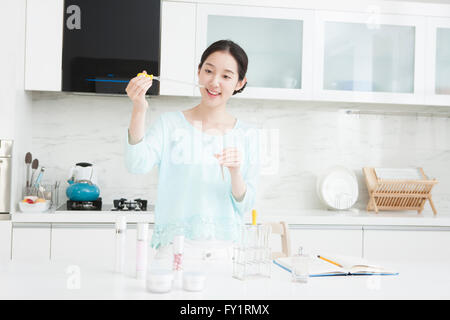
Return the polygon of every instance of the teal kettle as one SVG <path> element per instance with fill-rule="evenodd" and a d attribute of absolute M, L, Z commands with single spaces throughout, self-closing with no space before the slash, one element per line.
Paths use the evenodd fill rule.
<path fill-rule="evenodd" d="M 82 180 L 74 182 L 73 180 L 68 180 L 69 186 L 66 190 L 66 194 L 68 198 L 72 201 L 94 201 L 98 199 L 100 194 L 100 191 L 97 185 L 93 184 L 90 180 Z"/>
<path fill-rule="evenodd" d="M 80 162 L 75 165 L 71 170 L 69 177 L 71 177 L 67 181 L 69 185 L 66 190 L 66 194 L 68 198 L 72 201 L 94 201 L 98 199 L 100 195 L 100 191 L 98 187 L 95 183 L 97 180 L 94 168 L 92 164 L 84 162 Z"/>

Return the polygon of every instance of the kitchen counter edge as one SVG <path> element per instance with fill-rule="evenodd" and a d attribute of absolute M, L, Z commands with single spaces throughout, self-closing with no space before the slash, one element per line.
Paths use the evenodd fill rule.
<path fill-rule="evenodd" d="M 450 212 L 445 212 L 435 215 L 431 213 L 425 213 L 419 214 L 413 211 L 401 212 L 381 212 L 377 214 L 373 212 L 361 211 L 342 211 L 316 210 L 289 211 L 265 212 L 258 210 L 258 223 L 285 221 L 290 225 L 320 225 L 324 226 L 328 225 L 351 226 L 414 226 L 437 227 L 450 227 Z M 132 223 L 143 222 L 154 223 L 154 212 L 139 212 L 95 211 L 84 211 L 80 212 L 68 211 L 58 211 L 47 213 L 27 213 L 17 212 L 9 215 L 12 222 L 36 223 L 114 223 L 119 215 L 125 215 L 127 222 Z M 251 215 L 247 214 L 244 218 L 244 222 L 251 223 Z"/>

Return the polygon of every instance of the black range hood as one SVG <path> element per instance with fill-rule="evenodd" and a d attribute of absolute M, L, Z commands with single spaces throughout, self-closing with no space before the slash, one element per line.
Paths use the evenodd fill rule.
<path fill-rule="evenodd" d="M 65 0 L 62 65 L 62 91 L 75 92 L 126 94 L 125 89 L 130 79 L 145 69 L 149 74 L 160 75 L 160 48 L 161 0 Z M 159 95 L 159 82 L 155 81 L 147 94 L 154 95 Z"/>

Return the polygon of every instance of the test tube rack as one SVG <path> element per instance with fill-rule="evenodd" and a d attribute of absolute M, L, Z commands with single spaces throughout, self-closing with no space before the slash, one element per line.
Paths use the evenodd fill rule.
<path fill-rule="evenodd" d="M 270 278 L 272 261 L 271 260 L 271 249 L 269 245 L 269 241 L 271 233 L 271 226 L 267 224 L 253 224 L 251 225 L 242 225 L 240 232 L 240 241 L 234 246 L 233 265 L 233 277 L 240 280 L 244 280 L 254 278 Z"/>

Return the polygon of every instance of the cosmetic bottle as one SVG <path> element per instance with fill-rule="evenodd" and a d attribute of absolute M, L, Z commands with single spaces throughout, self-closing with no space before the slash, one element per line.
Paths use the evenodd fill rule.
<path fill-rule="evenodd" d="M 116 243 L 115 254 L 115 273 L 123 273 L 124 269 L 125 256 L 126 234 L 126 216 L 120 216 L 116 219 L 115 228 L 115 239 Z"/>
<path fill-rule="evenodd" d="M 175 236 L 173 242 L 173 260 L 174 282 L 174 287 L 180 289 L 182 286 L 182 280 L 183 260 L 184 238 L 184 236 Z"/>
<path fill-rule="evenodd" d="M 303 283 L 307 283 L 309 278 L 309 262 L 310 258 L 309 255 L 305 254 L 302 247 L 299 247 L 298 254 L 293 256 L 292 259 L 292 281 L 295 282 Z"/>
<path fill-rule="evenodd" d="M 137 223 L 137 230 L 136 253 L 136 279 L 144 279 L 147 271 L 148 247 L 148 242 L 147 244 L 148 237 L 148 233 L 149 223 Z"/>

